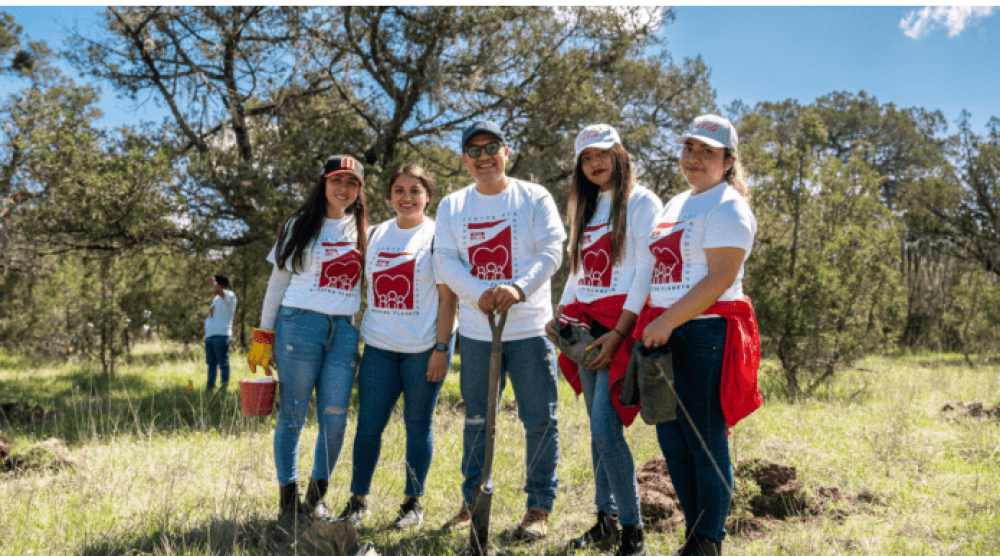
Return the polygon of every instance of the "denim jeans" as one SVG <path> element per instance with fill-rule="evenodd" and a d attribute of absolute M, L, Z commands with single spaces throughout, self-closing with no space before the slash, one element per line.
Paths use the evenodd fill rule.
<path fill-rule="evenodd" d="M 440 391 L 444 381 L 432 382 L 427 379 L 427 368 L 433 349 L 417 353 L 401 353 L 366 345 L 358 375 L 358 392 L 360 405 L 357 428 L 353 449 L 353 468 L 351 492 L 357 495 L 369 495 L 372 477 L 379 459 L 382 442 L 382 435 L 400 395 L 404 397 L 403 418 L 406 430 L 406 483 L 404 494 L 413 497 L 423 497 L 426 479 L 433 457 L 433 419 Z M 450 364 L 452 351 L 448 350 L 447 355 Z"/>
<path fill-rule="evenodd" d="M 231 337 L 224 335 L 213 335 L 205 338 L 206 361 L 208 368 L 207 388 L 210 390 L 215 388 L 217 373 L 217 366 L 221 373 L 221 385 L 225 387 L 228 385 L 230 374 L 229 356 Z"/>
<path fill-rule="evenodd" d="M 524 489 L 528 496 L 526 507 L 552 511 L 558 485 L 557 469 L 559 436 L 557 415 L 558 397 L 554 346 L 544 336 L 503 342 L 500 389 L 501 395 L 508 378 L 513 389 L 519 417 L 525 429 L 526 443 L 526 483 Z M 459 344 L 461 359 L 460 386 L 465 408 L 465 423 L 463 441 L 462 471 L 465 478 L 462 488 L 465 503 L 471 503 L 471 495 L 481 476 L 485 452 L 486 417 L 488 409 L 488 383 L 491 342 L 475 340 L 462 335 Z"/>
<path fill-rule="evenodd" d="M 640 506 L 634 460 L 623 433 L 624 426 L 611 400 L 608 367 L 595 373 L 581 367 L 579 374 L 590 423 L 592 463 L 596 487 L 594 500 L 598 510 L 608 513 L 618 513 L 620 524 L 641 527 Z"/>
<path fill-rule="evenodd" d="M 358 332 L 352 324 L 350 315 L 329 315 L 307 310 L 282 307 L 279 312 L 276 326 L 274 352 L 279 381 L 279 409 L 274 438 L 274 454 L 279 486 L 285 486 L 296 481 L 299 440 L 305 423 L 313 390 L 316 390 L 316 411 L 320 431 L 316 443 L 312 479 L 328 480 L 339 456 L 343 442 L 358 350 Z"/>
<path fill-rule="evenodd" d="M 677 420 L 657 425 L 657 438 L 665 459 L 688 528 L 714 541 L 721 541 L 725 536 L 725 523 L 731 500 L 730 490 L 733 485 L 733 474 L 728 445 L 727 428 L 720 401 L 720 381 L 727 326 L 726 318 L 694 319 L 673 331 L 668 343 L 673 355 L 675 386 L 678 398 Z M 708 447 L 708 453 L 702 446 L 681 406 L 686 409 L 693 423 Z M 724 482 L 713 464 L 713 460 L 727 480 Z"/>

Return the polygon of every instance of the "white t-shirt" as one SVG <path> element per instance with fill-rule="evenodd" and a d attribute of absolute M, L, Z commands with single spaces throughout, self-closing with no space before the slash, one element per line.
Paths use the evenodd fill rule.
<path fill-rule="evenodd" d="M 439 303 L 438 281 L 435 277 L 431 251 L 434 238 L 435 223 L 427 218 L 420 226 L 402 230 L 394 219 L 377 226 L 372 232 L 367 251 L 365 270 L 368 284 L 367 309 L 362 320 L 361 333 L 365 344 L 401 353 L 418 353 L 431 348 L 436 340 L 436 328 Z"/>
<path fill-rule="evenodd" d="M 212 312 L 212 316 L 205 319 L 205 337 L 215 336 L 219 335 L 224 336 L 232 336 L 232 323 L 237 303 L 237 297 L 231 290 L 225 289 L 223 296 L 214 295 L 210 306 L 213 308 Z"/>
<path fill-rule="evenodd" d="M 292 259 L 286 260 L 285 269 L 293 272 L 290 282 L 282 297 L 281 306 L 305 309 L 331 315 L 354 315 L 360 308 L 360 280 L 363 269 L 363 262 L 357 250 L 355 218 L 352 214 L 339 219 L 325 219 L 318 235 L 304 252 L 302 268 L 292 271 Z M 276 265 L 276 244 L 266 259 Z M 286 225 L 291 226 L 292 220 Z"/>
<path fill-rule="evenodd" d="M 578 271 L 568 277 L 560 303 L 565 306 L 576 301 L 587 303 L 615 295 L 627 294 L 624 309 L 639 314 L 648 296 L 650 275 L 637 276 L 636 260 L 638 250 L 646 248 L 645 239 L 663 205 L 653 193 L 641 185 L 634 185 L 627 203 L 627 224 L 626 241 L 619 264 L 611 265 L 611 250 L 612 228 L 611 210 L 613 192 L 609 190 L 599 193 L 596 210 L 585 228 L 581 249 L 581 259 Z"/>
<path fill-rule="evenodd" d="M 653 306 L 668 308 L 687 293 L 694 285 L 707 275 L 706 248 L 737 247 L 745 250 L 744 262 L 749 255 L 758 225 L 748 204 L 738 191 L 725 182 L 697 195 L 692 195 L 689 190 L 672 198 L 659 214 L 647 236 L 646 249 L 640 251 L 638 264 L 640 271 L 651 271 L 650 301 Z M 742 265 L 732 286 L 724 292 L 718 301 L 731 301 L 743 297 L 742 284 L 744 269 Z"/>
<path fill-rule="evenodd" d="M 538 184 L 509 178 L 508 186 L 502 193 L 488 196 L 481 194 L 473 184 L 447 196 L 441 202 L 437 211 L 436 240 L 434 259 L 436 275 L 454 291 L 460 300 L 459 327 L 462 336 L 488 342 L 492 337 L 487 318 L 478 307 L 478 301 L 484 292 L 498 284 L 517 285 L 525 292 L 526 300 L 513 305 L 509 311 L 503 336 L 506 341 L 544 336 L 544 326 L 552 317 L 550 278 L 562 261 L 562 246 L 566 235 L 551 194 Z"/>

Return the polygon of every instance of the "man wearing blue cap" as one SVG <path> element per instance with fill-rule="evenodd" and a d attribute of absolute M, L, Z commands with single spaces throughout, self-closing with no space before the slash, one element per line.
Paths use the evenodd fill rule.
<path fill-rule="evenodd" d="M 449 524 L 452 528 L 469 526 L 472 490 L 481 478 L 485 447 L 489 365 L 492 335 L 486 314 L 508 314 L 503 334 L 502 372 L 511 383 L 526 436 L 526 513 L 511 537 L 518 540 L 532 541 L 547 536 L 547 520 L 553 506 L 558 485 L 557 374 L 554 348 L 545 336 L 545 325 L 552 317 L 550 278 L 560 264 L 566 235 L 552 195 L 540 185 L 508 177 L 504 169 L 510 153 L 503 134 L 495 122 L 484 120 L 472 123 L 462 134 L 462 162 L 476 182 L 442 199 L 436 215 L 435 271 L 459 297 L 459 347 L 462 364 L 460 381 L 465 410 L 463 457 L 463 506 Z"/>

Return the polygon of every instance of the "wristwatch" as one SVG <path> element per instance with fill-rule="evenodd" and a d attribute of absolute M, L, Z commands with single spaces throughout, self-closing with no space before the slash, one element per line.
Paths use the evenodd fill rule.
<path fill-rule="evenodd" d="M 440 342 L 439 342 L 435 344 L 433 349 L 436 351 L 447 352 L 449 348 L 448 344 Z"/>

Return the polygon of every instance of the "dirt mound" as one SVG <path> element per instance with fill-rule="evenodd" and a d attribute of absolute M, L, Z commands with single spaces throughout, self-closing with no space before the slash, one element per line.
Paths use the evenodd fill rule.
<path fill-rule="evenodd" d="M 980 402 L 947 402 L 941 409 L 942 413 L 956 412 L 956 416 L 983 419 L 991 419 L 1000 420 L 1000 404 L 996 404 L 991 408 Z"/>
<path fill-rule="evenodd" d="M 53 416 L 53 412 L 47 411 L 41 406 L 31 404 L 25 401 L 18 401 L 14 402 L 0 404 L 0 423 L 5 422 L 27 424 L 41 422 Z"/>
<path fill-rule="evenodd" d="M 735 495 L 727 524 L 728 532 L 750 538 L 755 538 L 779 527 L 783 521 L 793 517 L 822 517 L 840 519 L 858 510 L 859 505 L 877 502 L 876 497 L 867 491 L 852 495 L 843 494 L 837 487 L 819 486 L 807 489 L 799 478 L 795 467 L 759 459 L 737 462 L 735 473 Z M 642 515 L 647 526 L 659 531 L 671 531 L 684 526 L 684 518 L 667 471 L 666 462 L 661 458 L 653 458 L 637 470 Z"/>
<path fill-rule="evenodd" d="M 0 437 L 0 473 L 20 473 L 48 469 L 61 470 L 76 467 L 83 467 L 84 459 L 79 456 L 73 456 L 59 438 L 51 437 L 42 442 L 23 449 L 14 446 L 11 440 Z"/>

